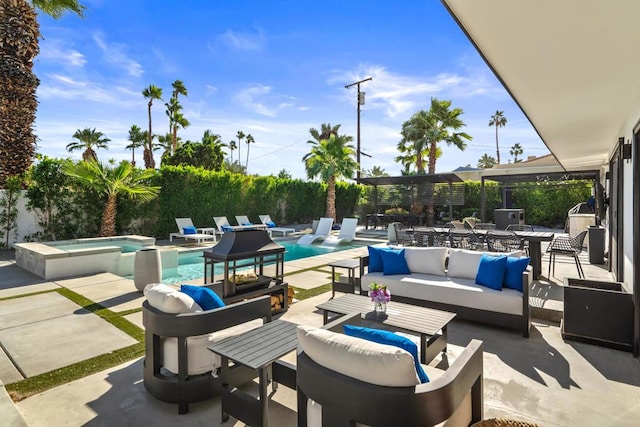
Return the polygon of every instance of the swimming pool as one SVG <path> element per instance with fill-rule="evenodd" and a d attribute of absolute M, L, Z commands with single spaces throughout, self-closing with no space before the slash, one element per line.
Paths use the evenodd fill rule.
<path fill-rule="evenodd" d="M 168 284 L 175 284 L 204 277 L 204 259 L 201 250 L 190 252 L 184 252 L 178 255 L 177 267 L 171 268 L 163 268 L 163 283 Z M 356 243 L 341 245 L 335 247 L 314 245 L 298 245 L 295 240 L 289 241 L 276 241 L 285 248 L 284 262 L 345 250 L 357 248 L 366 245 L 365 243 Z M 216 273 L 222 274 L 222 264 L 216 266 Z"/>

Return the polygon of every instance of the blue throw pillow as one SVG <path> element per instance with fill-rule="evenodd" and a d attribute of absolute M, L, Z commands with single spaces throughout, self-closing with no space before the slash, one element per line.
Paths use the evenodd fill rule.
<path fill-rule="evenodd" d="M 421 383 L 425 383 L 429 382 L 429 378 L 419 362 L 417 345 L 414 342 L 407 338 L 389 331 L 361 327 L 349 325 L 343 325 L 343 330 L 345 334 L 351 336 L 382 344 L 394 346 L 406 350 L 413 356 L 417 374 Z"/>
<path fill-rule="evenodd" d="M 508 257 L 507 259 L 505 276 L 504 277 L 504 287 L 517 290 L 521 292 L 523 291 L 523 286 L 522 275 L 528 266 L 530 261 L 530 257 Z"/>
<path fill-rule="evenodd" d="M 383 272 L 383 265 L 382 260 L 380 252 L 385 249 L 369 246 L 368 247 L 369 259 L 368 272 Z"/>
<path fill-rule="evenodd" d="M 266 224 L 268 228 L 275 228 L 276 226 L 276 224 L 272 221 L 267 221 Z"/>
<path fill-rule="evenodd" d="M 230 232 L 234 231 L 232 227 L 228 225 L 222 225 L 221 228 L 223 232 Z"/>
<path fill-rule="evenodd" d="M 197 232 L 195 227 L 193 226 L 188 226 L 183 228 L 183 234 L 187 235 L 188 234 L 196 234 Z"/>
<path fill-rule="evenodd" d="M 380 252 L 382 260 L 383 268 L 383 275 L 409 274 L 410 272 L 405 257 L 405 249 L 395 250 L 391 249 L 387 249 Z"/>
<path fill-rule="evenodd" d="M 204 310 L 209 310 L 222 307 L 226 305 L 219 296 L 212 290 L 206 287 L 182 284 L 180 291 L 192 297 L 195 302 Z"/>
<path fill-rule="evenodd" d="M 494 256 L 487 254 L 483 254 L 480 260 L 476 276 L 475 283 L 493 289 L 501 291 L 506 270 L 507 259 L 506 255 Z"/>

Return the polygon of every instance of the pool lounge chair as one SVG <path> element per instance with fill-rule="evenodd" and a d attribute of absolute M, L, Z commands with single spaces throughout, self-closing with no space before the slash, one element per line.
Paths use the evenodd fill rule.
<path fill-rule="evenodd" d="M 248 216 L 244 215 L 236 215 L 235 218 L 238 226 L 242 226 L 253 225 L 253 223 L 249 220 Z"/>
<path fill-rule="evenodd" d="M 223 217 L 214 217 L 214 221 L 218 229 L 219 233 L 223 233 L 227 231 L 233 231 L 232 227 L 228 220 L 226 216 L 221 216 Z"/>
<path fill-rule="evenodd" d="M 358 222 L 357 218 L 343 218 L 340 231 L 338 235 L 330 235 L 324 240 L 323 244 L 330 245 L 336 245 L 350 242 L 355 239 L 357 223 Z"/>
<path fill-rule="evenodd" d="M 170 233 L 170 243 L 174 237 L 187 239 L 188 240 L 195 240 L 199 243 L 204 240 L 213 239 L 216 243 L 216 233 L 208 234 L 201 232 L 205 228 L 196 228 L 193 224 L 191 218 L 174 218 L 179 231 L 176 233 Z M 185 228 L 188 231 L 195 231 L 185 233 Z"/>
<path fill-rule="evenodd" d="M 314 241 L 328 237 L 331 231 L 333 223 L 333 218 L 324 218 L 320 218 L 316 232 L 312 234 L 307 234 L 301 237 L 297 242 L 297 244 L 304 245 L 311 245 Z"/>
<path fill-rule="evenodd" d="M 278 227 L 272 220 L 269 215 L 259 215 L 259 217 L 262 223 L 267 226 L 269 231 L 274 232 L 280 232 L 285 236 L 289 233 L 295 233 L 296 230 L 294 228 Z"/>

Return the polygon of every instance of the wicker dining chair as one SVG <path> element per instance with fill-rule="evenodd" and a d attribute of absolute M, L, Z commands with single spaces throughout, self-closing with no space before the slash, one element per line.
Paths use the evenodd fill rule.
<path fill-rule="evenodd" d="M 426 228 L 428 229 L 414 229 L 414 240 L 416 246 L 432 246 L 441 247 L 446 246 L 449 240 L 448 233 L 444 233 L 436 231 L 437 230 Z"/>
<path fill-rule="evenodd" d="M 510 252 L 518 250 L 524 250 L 524 242 L 522 238 L 516 235 L 513 231 L 499 230 L 488 230 L 485 239 L 489 252 Z"/>
<path fill-rule="evenodd" d="M 413 229 L 407 228 L 401 223 L 397 222 L 393 222 L 396 238 L 396 244 L 404 246 L 412 246 L 415 244 L 414 240 Z"/>
<path fill-rule="evenodd" d="M 451 248 L 455 248 L 475 250 L 479 250 L 483 249 L 484 245 L 479 235 L 470 230 L 450 229 L 449 233 L 449 237 L 450 243 Z"/>
<path fill-rule="evenodd" d="M 552 265 L 553 263 L 553 272 L 555 275 L 555 260 L 557 254 L 562 255 L 573 256 L 578 272 L 580 278 L 584 278 L 584 273 L 579 259 L 579 255 L 583 249 L 584 240 L 587 234 L 586 229 L 574 237 L 573 238 L 566 236 L 558 236 L 548 246 L 547 251 L 550 255 L 549 264 L 549 277 L 551 277 Z"/>

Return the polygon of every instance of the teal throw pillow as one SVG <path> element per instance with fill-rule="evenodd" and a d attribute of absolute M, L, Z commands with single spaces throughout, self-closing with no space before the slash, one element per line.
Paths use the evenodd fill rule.
<path fill-rule="evenodd" d="M 506 269 L 503 286 L 507 288 L 514 289 L 523 292 L 523 287 L 522 274 L 526 269 L 530 261 L 530 257 L 507 257 Z"/>
<path fill-rule="evenodd" d="M 368 247 L 369 259 L 368 272 L 383 272 L 383 265 L 382 260 L 380 252 L 385 249 L 369 246 Z"/>
<path fill-rule="evenodd" d="M 196 234 L 197 232 L 195 227 L 193 226 L 188 226 L 183 228 L 183 234 L 187 235 L 190 234 Z"/>
<path fill-rule="evenodd" d="M 272 221 L 267 221 L 266 224 L 268 228 L 275 228 L 276 226 L 276 224 Z"/>
<path fill-rule="evenodd" d="M 206 287 L 182 284 L 180 291 L 190 296 L 204 310 L 209 310 L 222 307 L 226 305 L 219 296 L 212 290 Z"/>
<path fill-rule="evenodd" d="M 343 331 L 346 335 L 355 337 L 382 344 L 394 346 L 405 350 L 413 356 L 417 374 L 421 383 L 425 383 L 429 382 L 429 378 L 420 363 L 418 356 L 418 351 L 416 343 L 405 337 L 389 331 L 361 327 L 349 325 L 343 325 Z"/>
<path fill-rule="evenodd" d="M 407 264 L 405 257 L 405 249 L 396 250 L 390 249 L 385 250 L 380 252 L 382 260 L 383 268 L 383 275 L 411 274 Z"/>
<path fill-rule="evenodd" d="M 506 255 L 494 256 L 487 254 L 483 254 L 480 260 L 476 276 L 475 283 L 493 289 L 501 291 L 506 270 L 507 259 Z"/>

